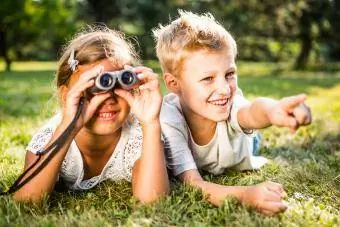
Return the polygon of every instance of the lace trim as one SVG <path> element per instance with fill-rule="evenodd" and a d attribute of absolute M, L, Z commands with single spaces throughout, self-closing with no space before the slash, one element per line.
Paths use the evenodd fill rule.
<path fill-rule="evenodd" d="M 49 127 L 47 127 L 38 132 L 29 143 L 27 147 L 26 146 L 26 150 L 28 150 L 35 154 L 39 151 L 43 149 L 51 139 L 53 135 L 53 129 Z"/>
<path fill-rule="evenodd" d="M 74 140 L 72 142 L 61 166 L 60 176 L 69 188 L 74 190 L 89 189 L 101 182 L 108 179 L 115 180 L 126 180 L 131 181 L 132 177 L 132 169 L 136 160 L 140 157 L 142 149 L 142 141 L 143 139 L 141 126 L 136 118 L 131 115 L 130 117 L 123 126 L 122 134 L 116 148 L 105 167 L 103 169 L 100 175 L 91 178 L 83 181 L 84 173 L 84 168 L 82 156 Z M 27 150 L 36 153 L 44 147 L 51 139 L 53 135 L 53 126 L 49 125 L 47 128 L 46 126 L 38 132 L 32 139 L 28 145 Z"/>

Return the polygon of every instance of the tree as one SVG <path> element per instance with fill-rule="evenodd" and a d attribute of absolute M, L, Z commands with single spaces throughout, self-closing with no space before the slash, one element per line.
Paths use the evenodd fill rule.
<path fill-rule="evenodd" d="M 6 63 L 6 70 L 10 70 L 11 66 L 11 62 L 15 59 L 19 59 L 25 56 L 33 56 L 36 60 L 45 48 L 48 52 L 55 51 L 56 46 L 59 46 L 75 27 L 74 19 L 75 17 L 75 0 L 72 1 L 60 0 L 51 1 L 47 0 L 14 0 L 12 1 L 7 0 L 3 1 L 0 1 L 0 33 L 1 55 L 4 59 Z"/>

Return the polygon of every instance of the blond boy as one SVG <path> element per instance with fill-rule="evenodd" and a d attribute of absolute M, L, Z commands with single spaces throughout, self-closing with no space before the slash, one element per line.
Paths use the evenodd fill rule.
<path fill-rule="evenodd" d="M 262 213 L 271 215 L 286 209 L 282 199 L 286 194 L 281 184 L 270 182 L 266 182 L 251 186 L 225 186 L 204 181 L 197 170 L 202 169 L 214 174 L 221 174 L 228 168 L 239 170 L 258 169 L 267 162 L 266 158 L 253 156 L 254 148 L 254 130 L 268 127 L 272 125 L 288 127 L 294 132 L 299 126 L 310 124 L 311 116 L 309 109 L 304 103 L 306 98 L 304 94 L 284 98 L 278 101 L 267 98 L 258 98 L 249 103 L 243 96 L 237 85 L 237 68 L 235 62 L 237 51 L 236 43 L 232 37 L 210 14 L 198 15 L 189 12 L 179 11 L 179 18 L 173 21 L 168 26 L 161 26 L 153 31 L 157 42 L 156 50 L 162 69 L 165 83 L 170 93 L 164 97 L 161 113 L 161 125 L 166 143 L 165 148 L 169 169 L 183 182 L 200 189 L 208 196 L 210 202 L 218 206 L 227 197 L 235 197 L 243 203 L 256 208 Z"/>

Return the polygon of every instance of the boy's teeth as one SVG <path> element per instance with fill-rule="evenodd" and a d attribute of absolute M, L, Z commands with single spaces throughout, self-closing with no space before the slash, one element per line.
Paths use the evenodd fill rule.
<path fill-rule="evenodd" d="M 225 105 L 227 102 L 227 100 L 217 100 L 215 101 L 211 101 L 208 103 L 215 105 Z"/>

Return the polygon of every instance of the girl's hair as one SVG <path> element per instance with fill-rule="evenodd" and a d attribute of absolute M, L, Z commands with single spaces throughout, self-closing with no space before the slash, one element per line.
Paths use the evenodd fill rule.
<path fill-rule="evenodd" d="M 237 52 L 236 42 L 227 30 L 218 23 L 211 14 L 207 13 L 208 14 L 199 15 L 189 12 L 179 10 L 179 18 L 173 21 L 169 24 L 165 26 L 159 25 L 159 27 L 154 29 L 153 32 L 156 42 L 156 48 L 157 56 L 160 62 L 163 72 L 164 73 L 168 72 L 176 76 L 180 75 L 184 60 L 193 52 L 201 50 L 214 51 L 226 51 L 230 53 L 236 58 Z"/>
<path fill-rule="evenodd" d="M 125 39 L 124 35 L 118 32 L 101 25 L 102 26 L 88 26 L 79 33 L 66 45 L 62 48 L 62 55 L 58 63 L 57 71 L 55 76 L 57 88 L 63 85 L 67 85 L 71 75 L 72 75 L 73 71 L 68 62 L 71 54 L 74 53 L 74 59 L 78 61 L 78 65 L 82 65 L 87 64 L 105 59 L 110 59 L 115 66 L 119 67 L 123 67 L 124 64 L 133 64 L 137 62 L 137 55 L 131 43 L 130 43 Z"/>

